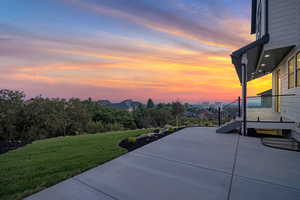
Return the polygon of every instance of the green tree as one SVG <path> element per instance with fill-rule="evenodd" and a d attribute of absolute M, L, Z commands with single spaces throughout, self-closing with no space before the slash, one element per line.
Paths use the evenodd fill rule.
<path fill-rule="evenodd" d="M 66 106 L 65 110 L 66 114 L 66 124 L 67 133 L 70 135 L 75 135 L 80 133 L 84 131 L 90 118 L 87 107 L 79 100 L 81 99 L 70 99 Z"/>
<path fill-rule="evenodd" d="M 143 128 L 158 127 L 162 127 L 168 124 L 174 124 L 179 125 L 179 120 L 184 124 L 193 124 L 200 123 L 200 120 L 190 117 L 182 117 L 184 111 L 189 109 L 189 112 L 197 113 L 198 109 L 192 107 L 187 104 L 183 105 L 178 101 L 172 103 L 159 103 L 156 107 L 152 99 L 148 100 L 147 105 L 139 105 L 131 112 L 124 110 L 117 109 L 101 105 L 90 98 L 86 100 L 82 100 L 74 98 L 69 100 L 44 98 L 41 96 L 36 97 L 29 100 L 25 100 L 25 95 L 22 91 L 0 90 L 0 140 L 21 140 L 30 139 L 34 140 L 38 139 L 79 134 L 84 132 L 93 133 L 115 130 Z"/>
<path fill-rule="evenodd" d="M 133 113 L 134 119 L 137 127 L 140 128 L 150 128 L 152 125 L 152 121 L 151 116 L 148 109 L 143 105 L 139 105 L 135 111 Z"/>
<path fill-rule="evenodd" d="M 179 119 L 182 115 L 184 113 L 184 109 L 185 110 L 183 105 L 178 101 L 174 102 L 172 104 L 172 114 L 175 115 L 176 119 L 176 126 L 179 126 Z"/>
<path fill-rule="evenodd" d="M 19 91 L 14 91 L 3 89 L 1 90 L 0 91 L 0 139 L 7 140 L 14 140 L 19 139 L 20 136 L 19 131 L 20 128 L 19 123 L 20 116 L 23 110 L 25 94 L 23 92 Z"/>
<path fill-rule="evenodd" d="M 147 102 L 147 108 L 154 108 L 155 105 L 152 99 L 150 97 Z"/>
<path fill-rule="evenodd" d="M 59 136 L 64 135 L 65 126 L 64 105 L 64 101 L 57 99 L 53 99 L 43 98 L 40 96 L 27 101 L 25 105 L 23 117 L 24 121 L 23 133 L 26 135 L 26 138 L 33 139 L 39 139 Z"/>
<path fill-rule="evenodd" d="M 162 127 L 169 123 L 172 119 L 172 114 L 170 108 L 166 107 L 159 107 L 150 110 L 151 116 L 151 117 L 153 121 L 156 126 Z"/>

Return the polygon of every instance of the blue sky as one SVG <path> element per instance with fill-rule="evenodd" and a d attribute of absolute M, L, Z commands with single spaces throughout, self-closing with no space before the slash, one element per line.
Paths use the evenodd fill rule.
<path fill-rule="evenodd" d="M 132 0 L 2 0 L 0 10 L 0 60 L 0 83 L 4 88 L 23 90 L 30 96 L 35 96 L 41 94 L 51 97 L 61 97 L 68 98 L 72 97 L 119 100 L 131 98 L 143 101 L 150 97 L 158 101 L 171 101 L 177 99 L 190 102 L 197 102 L 203 100 L 224 100 L 235 97 L 240 90 L 237 78 L 229 58 L 231 52 L 253 40 L 249 33 L 250 29 L 250 0 Z M 213 94 L 211 90 L 219 90 L 219 94 Z M 255 86 L 252 92 L 258 92 Z"/>

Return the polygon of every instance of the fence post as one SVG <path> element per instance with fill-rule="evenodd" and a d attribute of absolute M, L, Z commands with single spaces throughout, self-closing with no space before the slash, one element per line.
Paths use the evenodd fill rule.
<path fill-rule="evenodd" d="M 242 108 L 243 112 L 242 134 L 243 136 L 247 136 L 247 80 L 247 61 L 246 63 L 246 64 L 242 64 L 242 92 L 243 110 Z M 246 62 L 247 60 L 246 55 L 245 53 L 243 56 L 243 58 L 245 57 Z"/>
<path fill-rule="evenodd" d="M 238 117 L 241 117 L 241 99 L 239 95 L 238 100 Z"/>
<path fill-rule="evenodd" d="M 218 125 L 221 126 L 221 109 L 222 108 L 218 107 Z"/>

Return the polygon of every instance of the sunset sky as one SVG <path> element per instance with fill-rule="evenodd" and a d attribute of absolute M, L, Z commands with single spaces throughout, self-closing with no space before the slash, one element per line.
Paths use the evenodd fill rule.
<path fill-rule="evenodd" d="M 156 102 L 180 100 L 185 102 L 196 103 L 207 100 L 213 101 L 217 100 L 229 101 L 240 95 L 240 85 L 229 55 L 235 50 L 254 40 L 250 33 L 250 0 L 1 0 L 0 13 L 0 88 L 24 90 L 29 98 L 41 94 L 47 97 L 59 97 L 68 98 L 72 97 L 100 99 L 108 99 L 114 102 L 126 99 L 132 99 L 145 102 L 149 97 L 153 98 Z M 259 80 L 250 82 L 249 94 L 253 95 L 264 90 L 271 88 L 270 75 Z"/>

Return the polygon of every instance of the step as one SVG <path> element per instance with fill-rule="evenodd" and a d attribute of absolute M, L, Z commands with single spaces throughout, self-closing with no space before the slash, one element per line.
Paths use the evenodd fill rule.
<path fill-rule="evenodd" d="M 239 121 L 232 121 L 230 122 L 229 122 L 223 125 L 216 130 L 217 133 L 229 133 L 241 127 L 241 122 Z"/>

